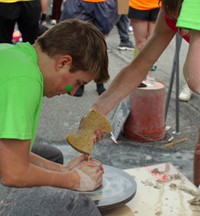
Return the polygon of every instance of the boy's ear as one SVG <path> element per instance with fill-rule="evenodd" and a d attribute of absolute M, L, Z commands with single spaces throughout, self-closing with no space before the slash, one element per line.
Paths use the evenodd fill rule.
<path fill-rule="evenodd" d="M 66 55 L 58 57 L 57 62 L 56 66 L 57 64 L 57 69 L 68 67 L 69 67 L 70 64 L 71 66 L 72 61 L 72 57 L 69 55 Z"/>

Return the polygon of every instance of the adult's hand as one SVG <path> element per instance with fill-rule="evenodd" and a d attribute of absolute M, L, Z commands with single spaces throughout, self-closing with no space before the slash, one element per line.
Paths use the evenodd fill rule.
<path fill-rule="evenodd" d="M 95 131 L 94 132 L 95 136 L 96 136 L 93 140 L 94 145 L 96 143 L 106 135 L 107 133 L 104 129 L 100 128 Z M 81 130 L 82 129 L 82 125 L 84 125 L 85 118 L 87 114 L 83 117 L 82 118 L 79 125 L 79 129 Z"/>

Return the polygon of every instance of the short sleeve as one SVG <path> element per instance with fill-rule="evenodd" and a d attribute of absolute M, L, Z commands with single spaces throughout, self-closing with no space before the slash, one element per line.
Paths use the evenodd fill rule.
<path fill-rule="evenodd" d="M 200 30 L 200 1 L 198 0 L 184 0 L 182 4 L 182 8 L 181 9 L 180 14 L 177 21 L 177 27 L 187 29 Z"/>

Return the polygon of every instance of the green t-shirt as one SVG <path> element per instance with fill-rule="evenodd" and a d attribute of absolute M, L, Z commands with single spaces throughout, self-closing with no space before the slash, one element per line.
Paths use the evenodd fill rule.
<path fill-rule="evenodd" d="M 200 30 L 200 0 L 184 0 L 182 4 L 181 12 L 180 13 L 177 23 L 177 27 L 187 29 Z"/>
<path fill-rule="evenodd" d="M 16 45 L 4 44 L 0 44 L 0 89 L 0 138 L 6 138 L 24 140 L 31 140 L 31 147 L 32 147 L 36 134 L 38 124 L 42 101 L 43 95 L 43 77 L 38 66 L 36 52 L 34 48 L 28 43 L 17 43 Z"/>

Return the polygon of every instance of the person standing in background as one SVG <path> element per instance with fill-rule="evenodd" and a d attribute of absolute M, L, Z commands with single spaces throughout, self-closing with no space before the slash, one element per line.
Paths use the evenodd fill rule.
<path fill-rule="evenodd" d="M 129 10 L 128 17 L 129 17 L 131 21 L 131 25 L 134 30 L 135 45 L 134 56 L 136 56 L 140 50 L 141 50 L 151 33 L 153 32 L 155 24 L 159 10 L 160 5 L 158 0 L 153 0 L 149 1 L 145 0 L 129 0 Z M 179 95 L 179 100 L 184 102 L 188 102 L 191 98 L 192 96 L 192 92 L 186 83 L 185 83 Z M 152 66 L 152 70 L 156 69 L 156 65 Z"/>
<path fill-rule="evenodd" d="M 144 0 L 129 0 L 129 7 L 128 18 L 130 18 L 130 22 L 133 29 L 135 42 L 134 58 L 138 54 L 143 47 L 147 40 L 151 34 L 153 32 L 158 13 L 160 8 L 159 1 L 157 0 L 150 0 L 152 1 Z"/>
<path fill-rule="evenodd" d="M 109 33 L 113 27 L 117 8 L 116 5 L 116 1 L 114 0 L 109 0 L 108 2 L 105 0 L 67 0 L 64 5 L 63 12 L 62 10 L 60 21 L 62 21 L 66 19 L 75 18 L 88 21 L 95 25 L 103 34 L 105 38 Z M 106 90 L 104 86 L 104 83 L 96 83 L 96 90 L 98 94 L 99 95 L 100 95 Z M 84 91 L 84 85 L 81 85 L 77 91 L 74 95 L 75 96 L 80 97 L 83 95 Z"/>
<path fill-rule="evenodd" d="M 22 38 L 23 42 L 29 42 L 29 43 L 33 44 L 38 36 L 39 28 L 39 22 L 40 18 L 41 8 L 40 0 L 28 1 L 30 0 L 0 0 L 0 43 L 12 43 L 12 38 L 16 23 L 18 27 L 18 28 L 22 35 Z"/>

